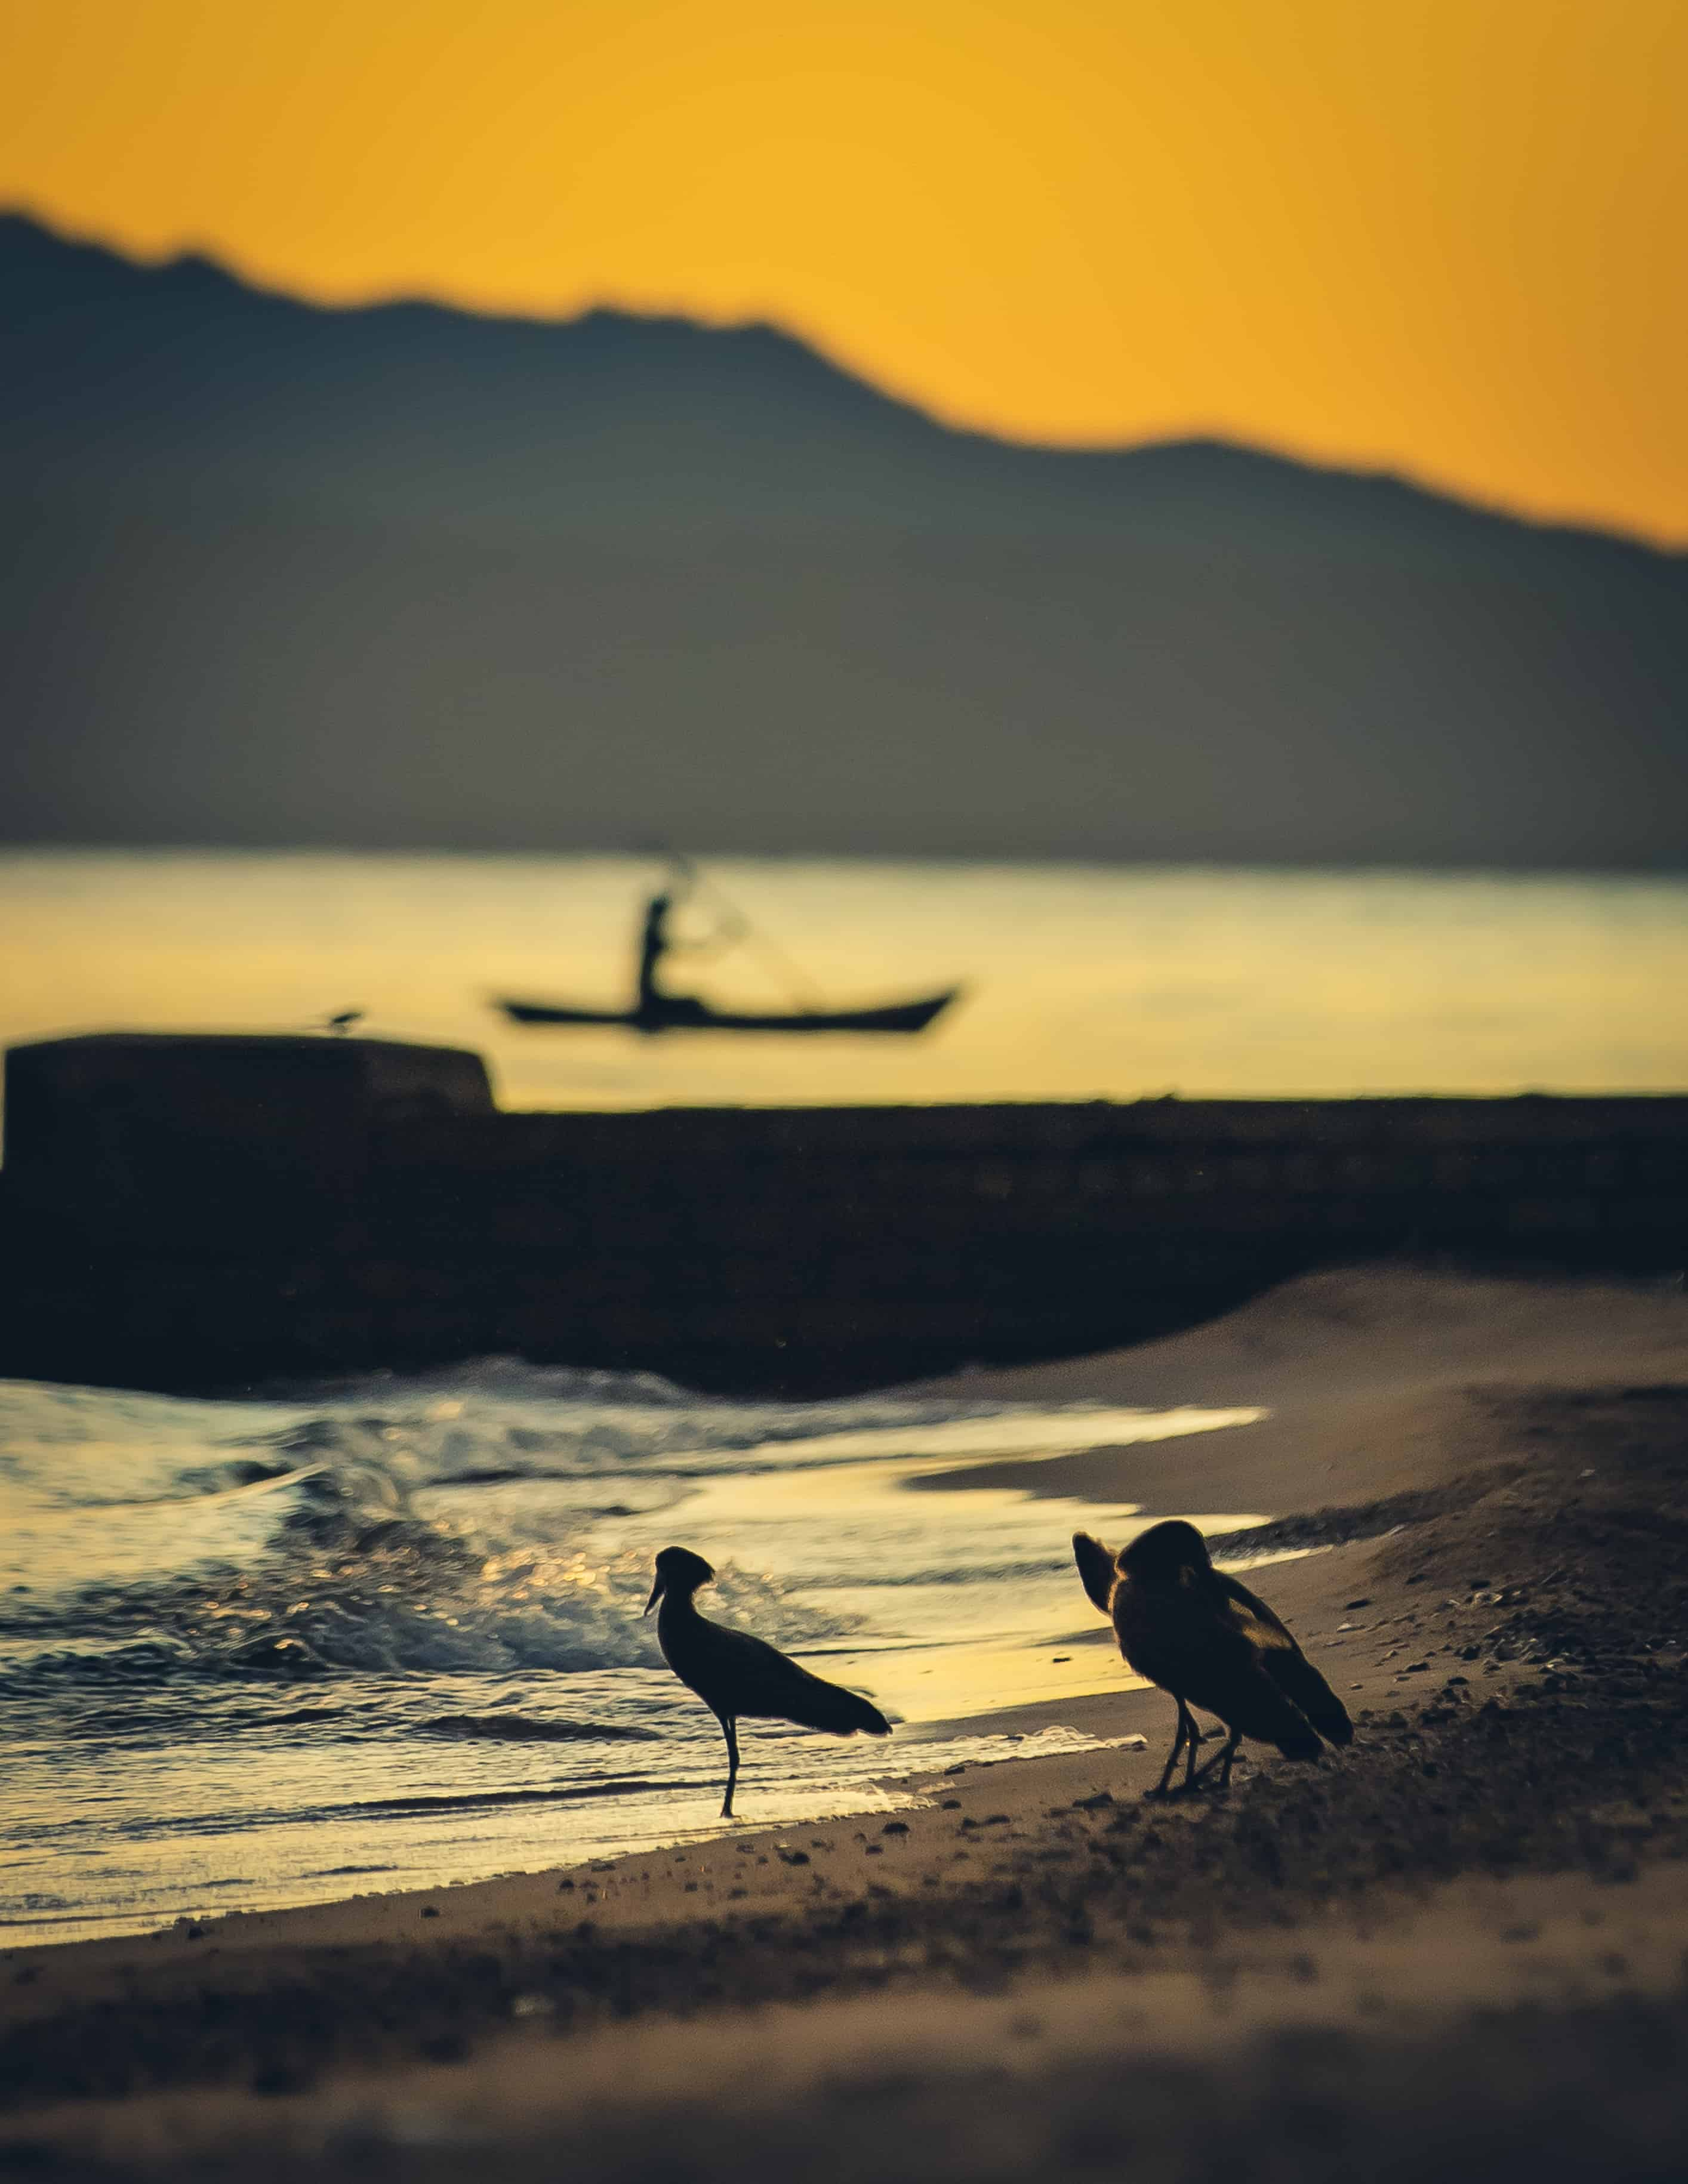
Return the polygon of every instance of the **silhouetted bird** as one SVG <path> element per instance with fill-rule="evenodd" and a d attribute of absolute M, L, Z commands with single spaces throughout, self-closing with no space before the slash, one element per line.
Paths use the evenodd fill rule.
<path fill-rule="evenodd" d="M 1244 1735 L 1275 1743 L 1288 1758 L 1316 1758 L 1324 1741 L 1346 1746 L 1354 1733 L 1346 1710 L 1276 1614 L 1255 1593 L 1214 1566 L 1201 1533 L 1184 1520 L 1155 1524 L 1116 1556 L 1087 1533 L 1073 1535 L 1075 1559 L 1089 1598 L 1111 1618 L 1122 1656 L 1131 1668 L 1175 1696 L 1178 1711 L 1177 1734 L 1155 1794 L 1165 1795 L 1181 1752 L 1187 1751 L 1186 1790 L 1217 1764 L 1221 1790 L 1228 1786 L 1234 1755 Z M 1197 1773 L 1195 1761 L 1199 1734 L 1188 1710 L 1192 1703 L 1219 1717 L 1231 1732 L 1223 1750 Z"/>
<path fill-rule="evenodd" d="M 873 1736 L 888 1736 L 892 1725 L 867 1699 L 813 1674 L 762 1640 L 704 1618 L 695 1607 L 694 1592 L 714 1579 L 714 1570 L 702 1557 L 683 1547 L 668 1546 L 657 1555 L 655 1582 L 645 1613 L 662 1602 L 657 1630 L 664 1657 L 679 1680 L 700 1696 L 715 1714 L 725 1736 L 729 1763 L 722 1818 L 731 1817 L 739 1763 L 736 1724 L 740 1717 L 777 1719 L 843 1736 L 862 1730 Z"/>
<path fill-rule="evenodd" d="M 360 1009 L 349 1009 L 327 1017 L 322 1027 L 333 1034 L 344 1036 L 352 1026 L 363 1019 L 365 1011 Z"/>

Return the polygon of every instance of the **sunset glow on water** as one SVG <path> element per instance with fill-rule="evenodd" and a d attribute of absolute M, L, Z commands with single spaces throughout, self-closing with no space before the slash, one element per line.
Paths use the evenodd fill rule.
<path fill-rule="evenodd" d="M 677 934 L 707 942 L 732 905 L 751 919 L 756 944 L 675 956 L 664 972 L 673 987 L 751 1009 L 786 1008 L 811 995 L 837 1007 L 961 986 L 964 997 L 922 1037 L 791 1039 L 512 1027 L 489 1005 L 499 993 L 616 1009 L 631 999 L 637 922 L 662 868 L 639 858 L 38 852 L 0 855 L 0 1044 L 90 1028 L 288 1030 L 359 1007 L 372 1035 L 452 1043 L 484 1052 L 506 1106 L 564 1108 L 1107 1098 L 1679 1090 L 1688 1085 L 1688 883 L 1671 878 L 1537 877 L 760 861 L 710 864 L 713 883 L 676 920 Z"/>
<path fill-rule="evenodd" d="M 494 1359 L 218 1402 L 17 1382 L 0 1386 L 0 1714 L 10 1783 L 0 1920 L 10 1942 L 157 1926 L 178 1915 L 483 1877 L 682 1839 L 714 1826 L 720 1759 L 713 1723 L 662 1667 L 641 1609 L 657 1547 L 692 1540 L 719 1566 L 717 1608 L 879 1698 L 904 1724 L 893 1752 L 759 1724 L 747 1748 L 746 1809 L 772 1821 L 886 1807 L 897 1773 L 1016 1752 L 990 1710 L 1119 1687 L 1123 1672 L 1074 1580 L 1067 1541 L 1075 1524 L 1128 1536 L 1137 1505 L 1047 1502 L 978 1482 L 977 1466 L 1105 1445 L 1126 1449 L 1120 1494 L 1131 1495 L 1130 1443 L 1246 1425 L 1251 1410 L 1156 1413 L 874 1395 L 819 1404 L 727 1402 L 580 1357 L 569 1370 Z M 679 916 L 670 981 L 747 1007 L 790 1005 L 793 982 L 837 1006 L 964 985 L 964 997 L 919 1039 L 765 1038 L 513 1028 L 488 1005 L 499 991 L 614 1007 L 629 998 L 638 916 L 661 871 L 651 860 L 86 853 L 0 859 L 0 1039 L 103 1028 L 299 1029 L 355 1007 L 376 1035 L 451 1042 L 485 1051 L 506 1105 L 584 1109 L 677 1103 L 1130 1098 L 1161 1095 L 1681 1089 L 1688 1082 L 1688 884 L 1674 880 L 722 861 Z M 748 916 L 757 946 L 717 947 L 730 908 Z M 906 1490 L 953 1466 L 970 1472 L 962 1491 Z M 1277 1513 L 1192 1510 L 1216 1530 Z"/>
<path fill-rule="evenodd" d="M 723 1403 L 645 1376 L 596 1374 L 491 1360 L 409 1377 L 377 1374 L 249 1403 L 0 1382 L 0 1730 L 8 1787 L 0 1836 L 0 1942 L 11 1945 L 159 1926 L 181 1915 L 265 1908 L 570 1864 L 717 1830 L 722 1748 L 714 1721 L 663 1667 L 645 1606 L 655 1552 L 676 1538 L 706 1545 L 718 1572 L 707 1610 L 784 1645 L 826 1676 L 873 1692 L 902 1726 L 890 1747 L 758 1722 L 746 1730 L 742 1811 L 765 1822 L 895 1807 L 903 1773 L 1097 1741 L 1054 1723 L 1031 1738 L 992 1726 L 992 1709 L 1125 1686 L 1118 1659 L 1073 1576 L 1067 1535 L 1079 1523 L 1123 1540 L 1143 1524 L 1132 1505 L 1032 1500 L 1020 1486 L 910 1493 L 904 1482 L 944 1470 L 1226 1430 L 1260 1415 L 1248 1409 L 1135 1410 L 869 1396 L 824 1404 Z M 1214 1529 L 1249 1524 L 1247 1513 L 1199 1512 Z"/>

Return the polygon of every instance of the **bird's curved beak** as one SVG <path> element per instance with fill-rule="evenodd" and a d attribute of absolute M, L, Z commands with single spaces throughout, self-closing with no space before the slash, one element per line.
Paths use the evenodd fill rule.
<path fill-rule="evenodd" d="M 651 1595 L 642 1614 L 646 1617 L 657 1605 L 665 1589 L 665 1578 L 659 1573 L 657 1576 Z"/>

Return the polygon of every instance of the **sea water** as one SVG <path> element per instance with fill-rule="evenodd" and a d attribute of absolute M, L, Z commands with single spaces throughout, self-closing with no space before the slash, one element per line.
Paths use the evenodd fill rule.
<path fill-rule="evenodd" d="M 1132 1527 L 1129 1446 L 1151 1434 L 1230 1429 L 1222 1418 L 875 1398 L 813 1406 L 722 1404 L 649 1379 L 598 1376 L 585 1356 L 567 1373 L 501 1361 L 223 1404 L 18 1384 L 0 1391 L 0 1937 L 40 1940 L 578 1860 L 714 1826 L 723 1759 L 714 1722 L 662 1668 L 643 1607 L 654 1550 L 673 1540 L 701 1549 L 721 1571 L 709 1605 L 877 1698 L 901 1723 L 890 1747 L 758 1724 L 746 1731 L 742 1811 L 771 1822 L 888 1803 L 890 1774 L 1021 1750 L 988 1710 L 1117 1684 L 1121 1672 L 1076 1582 L 1065 1541 L 1078 1524 L 1122 1539 Z M 517 1029 L 489 1006 L 500 992 L 613 1006 L 627 1000 L 638 911 L 661 868 L 640 860 L 84 852 L 0 855 L 0 1042 L 96 1028 L 299 1029 L 355 1006 L 377 1034 L 451 1041 L 485 1051 L 506 1105 L 536 1106 L 1258 1095 L 1682 1089 L 1688 1079 L 1688 883 L 1672 878 L 1260 872 L 779 861 L 722 863 L 679 916 L 672 982 L 743 1006 L 876 1001 L 963 983 L 964 999 L 919 1039 L 786 1039 Z M 1104 1445 L 1123 1446 L 1119 1504 L 1100 1508 L 998 1490 L 910 1492 L 918 1473 Z M 1188 1511 L 1227 1526 L 1250 1513 Z M 757 939 L 729 947 L 740 913 Z"/>
<path fill-rule="evenodd" d="M 712 1401 L 652 1378 L 534 1368 L 508 1360 L 222 1402 L 10 1382 L 0 1399 L 0 1942 L 154 1928 L 176 1918 L 482 1878 L 685 1839 L 716 1825 L 725 1759 L 715 1721 L 664 1668 L 645 1607 L 655 1551 L 673 1540 L 704 1550 L 719 1573 L 704 1607 L 788 1648 L 820 1674 L 871 1692 L 899 1725 L 892 1741 L 833 1739 L 773 1723 L 746 1725 L 740 1814 L 768 1823 L 891 1807 L 895 1773 L 1091 1741 L 1059 1726 L 1028 1737 L 991 1727 L 988 1710 L 1122 1685 L 1123 1672 L 1075 1577 L 1067 1535 L 1080 1523 L 1123 1540 L 1142 1522 L 1127 1500 L 1102 1507 L 975 1485 L 979 1463 L 1117 1446 L 1227 1429 L 1257 1414 L 1236 1409 L 1158 1412 L 879 1397 L 808 1405 Z M 909 1491 L 909 1479 L 967 1465 L 963 1491 Z M 1249 1513 L 1191 1512 L 1211 1524 L 1246 1524 Z"/>
<path fill-rule="evenodd" d="M 782 1038 L 514 1027 L 489 1005 L 500 994 L 615 1008 L 630 1001 L 638 916 L 662 867 L 635 859 L 46 852 L 0 855 L 0 1043 L 88 1028 L 300 1028 L 345 1008 L 362 1008 L 369 1032 L 470 1045 L 487 1054 L 506 1104 L 543 1107 L 1245 1095 L 1678 1089 L 1688 1083 L 1688 883 L 1679 878 L 1248 872 L 782 861 L 721 862 L 675 918 L 676 936 L 696 944 L 665 967 L 671 985 L 752 1009 L 874 1002 L 964 987 L 957 1005 L 919 1038 Z M 749 918 L 750 938 L 732 944 L 734 912 Z"/>

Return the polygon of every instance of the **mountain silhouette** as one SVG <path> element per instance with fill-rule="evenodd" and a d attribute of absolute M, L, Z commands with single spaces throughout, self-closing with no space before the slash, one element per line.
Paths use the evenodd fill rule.
<path fill-rule="evenodd" d="M 1203 441 L 1096 453 L 1036 449 L 942 427 L 766 326 L 723 330 L 601 310 L 556 323 L 480 317 L 419 303 L 330 311 L 256 290 L 195 257 L 154 268 L 0 217 L 1 700 L 0 835 L 13 841 L 618 848 L 666 835 L 698 850 L 1592 867 L 1679 866 L 1688 764 L 1688 559 L 1593 532 L 1532 526 L 1414 488 Z"/>

